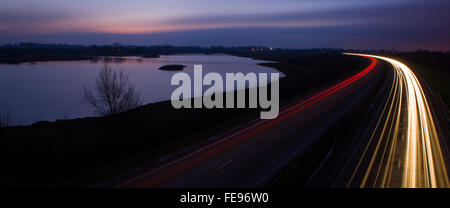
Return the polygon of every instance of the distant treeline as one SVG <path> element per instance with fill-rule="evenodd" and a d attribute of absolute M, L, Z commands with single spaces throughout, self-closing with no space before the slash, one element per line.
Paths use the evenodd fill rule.
<path fill-rule="evenodd" d="M 288 49 L 272 48 L 260 46 L 232 47 L 216 46 L 209 47 L 189 46 L 179 46 L 163 45 L 147 46 L 123 45 L 116 43 L 109 45 L 91 45 L 87 46 L 83 45 L 53 44 L 27 43 L 12 44 L 0 45 L 0 63 L 15 64 L 25 62 L 61 60 L 84 60 L 91 59 L 98 56 L 140 56 L 146 58 L 155 58 L 161 55 L 165 55 L 187 53 L 201 53 L 206 54 L 219 53 L 223 53 L 246 56 L 258 54 L 258 56 L 295 56 L 309 54 L 307 55 L 334 54 L 345 52 L 358 52 L 354 50 L 329 48 L 321 49 Z M 360 51 L 360 52 L 381 53 L 392 53 L 392 50 L 374 50 L 370 51 Z"/>

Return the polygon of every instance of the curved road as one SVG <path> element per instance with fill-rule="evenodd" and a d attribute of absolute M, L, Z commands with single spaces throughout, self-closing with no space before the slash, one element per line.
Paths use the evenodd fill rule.
<path fill-rule="evenodd" d="M 376 64 L 378 62 L 374 58 L 370 58 L 372 63 L 359 73 L 345 80 L 306 99 L 287 107 L 280 111 L 278 118 L 271 120 L 260 120 L 239 129 L 226 136 L 169 161 L 165 162 L 118 183 L 115 187 L 259 187 L 264 186 L 312 144 L 332 125 L 342 116 L 350 110 L 352 105 L 360 101 L 381 77 L 381 67 Z"/>
<path fill-rule="evenodd" d="M 372 101 L 371 106 L 377 106 L 372 110 L 368 110 L 362 113 L 369 117 L 361 125 L 360 129 L 367 129 L 359 132 L 355 132 L 345 145 L 335 149 L 324 165 L 316 170 L 317 174 L 310 179 L 306 187 L 369 187 L 420 188 L 449 187 L 449 177 L 447 169 L 449 165 L 449 155 L 447 143 L 449 138 L 447 111 L 442 107 L 441 103 L 427 86 L 423 86 L 410 68 L 398 61 L 390 58 L 372 55 L 347 53 L 347 55 L 354 55 L 374 58 L 391 65 L 383 87 L 379 87 L 378 91 L 380 96 Z"/>
<path fill-rule="evenodd" d="M 427 187 L 450 187 L 446 164 L 443 154 L 441 145 L 436 128 L 434 119 L 430 109 L 427 97 L 419 81 L 410 68 L 400 62 L 390 58 L 372 55 L 352 54 L 348 55 L 356 55 L 373 57 L 390 63 L 394 69 L 394 75 L 393 84 L 389 94 L 389 99 L 383 110 L 383 116 L 380 117 L 356 168 L 349 181 L 348 186 L 353 185 L 353 180 L 356 174 L 360 174 L 365 175 L 360 183 L 360 187 L 402 187 L 406 188 Z M 363 164 L 365 160 L 369 161 L 365 167 Z"/>
<path fill-rule="evenodd" d="M 349 144 L 342 147 L 337 146 L 324 160 L 307 182 L 306 186 L 345 187 L 449 187 L 449 182 L 447 169 L 448 164 L 443 152 L 448 150 L 441 145 L 443 140 L 439 138 L 440 133 L 425 93 L 418 79 L 408 67 L 396 60 L 379 56 L 347 53 L 371 59 L 371 64 L 359 73 L 335 85 L 287 107 L 280 111 L 278 118 L 271 120 L 258 120 L 242 127 L 221 138 L 212 140 L 208 143 L 173 158 L 127 176 L 110 182 L 105 186 L 127 187 L 264 187 L 300 155 L 310 148 L 331 127 L 363 100 L 368 98 L 369 92 L 377 91 L 380 98 L 370 107 L 372 118 L 360 126 L 359 133 L 347 139 Z M 376 64 L 381 61 L 391 64 L 394 68 L 389 68 L 384 64 Z M 379 73 L 383 70 L 391 73 Z"/>

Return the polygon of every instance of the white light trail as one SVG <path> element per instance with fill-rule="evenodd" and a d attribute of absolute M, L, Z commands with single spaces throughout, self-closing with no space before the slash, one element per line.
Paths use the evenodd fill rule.
<path fill-rule="evenodd" d="M 377 130 L 382 130 L 376 143 L 376 147 L 371 157 L 370 163 L 365 173 L 361 187 L 403 187 L 407 188 L 426 187 L 450 187 L 446 166 L 433 118 L 427 99 L 419 81 L 411 69 L 404 64 L 391 58 L 373 55 L 346 53 L 348 55 L 355 55 L 380 59 L 392 64 L 394 68 L 394 83 L 383 113 L 387 113 L 384 121 L 382 116 L 372 136 L 373 138 Z M 365 157 L 368 152 L 368 146 L 376 140 L 371 138 L 362 157 Z M 406 114 L 402 108 L 402 100 L 406 100 Z M 398 172 L 394 169 L 402 169 Z M 361 166 L 359 162 L 357 169 Z"/>

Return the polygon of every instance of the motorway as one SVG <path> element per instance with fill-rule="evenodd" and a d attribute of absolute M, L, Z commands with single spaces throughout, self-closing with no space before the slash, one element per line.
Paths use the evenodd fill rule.
<path fill-rule="evenodd" d="M 429 188 L 450 187 L 447 169 L 449 156 L 447 143 L 449 138 L 447 112 L 428 86 L 423 87 L 419 80 L 410 68 L 398 61 L 390 58 L 372 55 L 358 54 L 347 54 L 368 57 L 372 57 L 391 65 L 392 69 L 388 71 L 384 84 L 378 88 L 379 97 L 372 101 L 371 105 L 376 107 L 363 113 L 368 117 L 365 122 L 360 125 L 360 131 L 355 131 L 353 136 L 343 145 L 335 149 L 329 158 L 314 177 L 310 179 L 306 187 L 349 187 L 372 188 Z"/>
<path fill-rule="evenodd" d="M 348 184 L 350 186 L 353 182 L 353 178 L 358 172 L 362 172 L 363 178 L 360 183 L 360 187 L 380 187 L 427 188 L 450 187 L 445 159 L 443 154 L 441 145 L 436 128 L 434 119 L 430 109 L 427 97 L 419 81 L 410 68 L 400 62 L 390 58 L 371 55 L 370 56 L 390 63 L 394 69 L 393 74 L 394 78 L 387 102 L 366 147 Z M 369 161 L 367 167 L 362 168 L 364 160 Z M 370 146 L 375 146 L 372 152 Z M 351 55 L 361 55 L 359 54 L 348 54 Z"/>
<path fill-rule="evenodd" d="M 333 86 L 281 110 L 277 119 L 269 120 L 259 120 L 237 130 L 224 137 L 176 158 L 120 183 L 116 187 L 263 187 L 284 168 L 288 166 L 297 156 L 303 152 L 343 115 L 350 110 L 352 105 L 364 98 L 365 93 L 373 87 L 376 80 L 381 79 L 380 70 L 375 59 L 371 57 L 371 64 L 359 73 Z"/>
<path fill-rule="evenodd" d="M 373 117 L 359 126 L 359 133 L 347 139 L 348 145 L 338 145 L 316 170 L 305 186 L 320 187 L 449 187 L 446 159 L 443 152 L 437 129 L 425 93 L 416 77 L 408 67 L 397 61 L 384 57 L 359 54 L 346 54 L 361 56 L 370 59 L 371 63 L 360 72 L 343 81 L 282 109 L 277 119 L 269 120 L 257 120 L 230 132 L 226 135 L 172 158 L 158 163 L 153 166 L 121 179 L 107 185 L 117 187 L 262 187 L 266 186 L 312 145 L 320 140 L 321 136 L 334 125 L 355 106 L 367 99 L 369 92 L 379 91 L 378 95 L 382 97 L 377 103 L 372 105 Z M 392 68 L 386 64 L 392 64 Z"/>

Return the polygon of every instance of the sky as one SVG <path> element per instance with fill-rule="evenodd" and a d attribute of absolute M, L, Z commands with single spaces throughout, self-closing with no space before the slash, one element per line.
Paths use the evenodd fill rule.
<path fill-rule="evenodd" d="M 94 0 L 2 0 L 0 10 L 0 44 L 26 42 L 81 44 L 111 44 L 116 42 L 129 45 L 157 45 L 161 44 L 211 46 L 215 45 L 234 46 L 260 46 L 290 48 L 333 48 L 410 50 L 425 49 L 450 51 L 450 0 L 444 0 L 234 0 Z"/>

